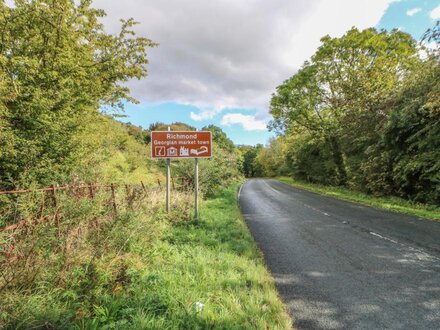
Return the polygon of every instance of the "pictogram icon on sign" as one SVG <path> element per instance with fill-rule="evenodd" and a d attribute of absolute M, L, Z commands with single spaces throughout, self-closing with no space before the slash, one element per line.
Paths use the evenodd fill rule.
<path fill-rule="evenodd" d="M 177 148 L 173 147 L 171 147 L 167 149 L 167 156 L 173 157 L 177 156 Z"/>
<path fill-rule="evenodd" d="M 204 146 L 201 147 L 197 149 L 191 149 L 191 154 L 198 155 L 196 156 L 203 154 L 208 153 L 208 147 Z"/>
<path fill-rule="evenodd" d="M 165 157 L 166 155 L 166 151 L 165 147 L 155 147 L 155 154 L 159 156 L 160 157 Z"/>
<path fill-rule="evenodd" d="M 189 156 L 189 149 L 182 146 L 183 147 L 180 147 L 179 157 L 180 156 Z"/>

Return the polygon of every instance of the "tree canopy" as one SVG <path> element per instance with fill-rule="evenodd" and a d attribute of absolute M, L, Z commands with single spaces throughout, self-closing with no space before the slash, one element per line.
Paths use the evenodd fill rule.
<path fill-rule="evenodd" d="M 276 153 L 280 148 L 284 148 L 284 164 L 278 166 L 285 174 L 289 173 L 301 179 L 325 184 L 344 185 L 378 194 L 393 194 L 420 201 L 436 203 L 440 202 L 439 157 L 439 123 L 438 119 L 440 94 L 438 89 L 439 75 L 439 22 L 423 37 L 426 42 L 437 42 L 437 46 L 429 49 L 419 44 L 406 33 L 396 30 L 388 31 L 378 31 L 373 28 L 360 31 L 354 27 L 340 38 L 323 37 L 321 45 L 309 62 L 305 62 L 298 72 L 278 87 L 272 97 L 270 111 L 274 118 L 269 127 L 283 138 L 276 144 L 272 142 L 269 147 L 271 152 L 261 151 L 257 158 L 262 164 L 266 164 L 266 173 L 277 173 L 268 165 L 268 155 Z"/>
<path fill-rule="evenodd" d="M 146 76 L 147 55 L 145 50 L 156 45 L 150 40 L 143 37 L 136 37 L 132 27 L 137 23 L 132 19 L 121 21 L 121 31 L 116 35 L 107 34 L 99 20 L 105 13 L 101 10 L 93 9 L 91 0 L 74 1 L 70 0 L 16 0 L 13 8 L 0 1 L 0 26 L 2 30 L 0 49 L 0 88 L 2 92 L 0 108 L 1 149 L 0 158 L 0 182 L 13 184 L 20 180 L 25 180 L 49 183 L 54 180 L 70 175 L 74 167 L 75 157 L 79 157 L 78 144 L 74 144 L 73 136 L 81 130 L 88 121 L 93 121 L 94 117 L 104 105 L 119 109 L 123 108 L 123 100 L 135 102 L 124 83 L 133 78 L 141 78 Z"/>

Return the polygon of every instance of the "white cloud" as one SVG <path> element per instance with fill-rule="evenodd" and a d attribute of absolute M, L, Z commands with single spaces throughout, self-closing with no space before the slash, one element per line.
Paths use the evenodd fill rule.
<path fill-rule="evenodd" d="M 202 110 L 199 115 L 198 113 L 192 112 L 190 114 L 190 118 L 196 121 L 201 121 L 210 119 L 214 118 L 216 114 L 220 113 L 224 109 L 220 108 L 216 108 L 212 109 L 202 109 Z"/>
<path fill-rule="evenodd" d="M 132 17 L 141 23 L 137 28 L 138 35 L 146 36 L 160 44 L 158 48 L 149 50 L 149 76 L 143 80 L 130 82 L 129 86 L 134 96 L 144 102 L 175 102 L 192 105 L 202 109 L 200 113 L 193 113 L 192 118 L 198 120 L 209 119 L 223 110 L 236 108 L 257 109 L 258 119 L 268 119 L 267 111 L 271 95 L 275 88 L 294 73 L 315 51 L 323 35 L 340 36 L 353 26 L 361 29 L 376 25 L 392 0 L 313 0 L 274 0 L 270 1 L 252 0 L 187 0 L 183 2 L 179 0 L 94 0 L 94 6 L 105 10 L 108 14 L 104 23 L 109 32 L 117 32 L 119 25 L 119 19 Z"/>
<path fill-rule="evenodd" d="M 440 19 L 440 5 L 434 9 L 430 12 L 430 17 L 435 20 L 438 19 Z"/>
<path fill-rule="evenodd" d="M 409 16 L 413 16 L 418 13 L 421 12 L 422 9 L 420 8 L 411 8 L 413 9 L 408 9 L 406 12 L 407 15 Z"/>
<path fill-rule="evenodd" d="M 228 126 L 236 124 L 241 124 L 245 130 L 249 131 L 260 130 L 265 130 L 267 129 L 266 125 L 267 125 L 264 121 L 256 119 L 256 117 L 251 115 L 244 115 L 240 113 L 230 113 L 225 115 L 224 115 L 222 119 L 221 124 L 222 125 Z"/>

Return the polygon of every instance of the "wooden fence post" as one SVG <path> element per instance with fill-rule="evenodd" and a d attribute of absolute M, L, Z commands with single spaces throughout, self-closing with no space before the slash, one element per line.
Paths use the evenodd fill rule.
<path fill-rule="evenodd" d="M 147 193 L 146 187 L 145 186 L 143 182 L 141 180 L 141 185 L 145 193 Z"/>
<path fill-rule="evenodd" d="M 131 210 L 133 209 L 132 204 L 132 200 L 130 196 L 129 185 L 127 184 L 125 184 L 126 200 L 127 209 Z"/>
<path fill-rule="evenodd" d="M 115 193 L 115 186 L 112 182 L 111 184 L 111 188 L 112 202 L 114 216 L 118 215 L 117 214 L 117 209 Z"/>
<path fill-rule="evenodd" d="M 93 184 L 89 184 L 89 194 L 91 199 L 94 199 L 94 195 Z"/>
<path fill-rule="evenodd" d="M 55 219 L 55 221 L 57 228 L 59 225 L 58 211 L 57 207 L 58 205 L 56 195 L 56 187 L 53 183 L 51 186 L 52 196 L 53 205 L 55 210 L 55 215 L 54 213 Z"/>

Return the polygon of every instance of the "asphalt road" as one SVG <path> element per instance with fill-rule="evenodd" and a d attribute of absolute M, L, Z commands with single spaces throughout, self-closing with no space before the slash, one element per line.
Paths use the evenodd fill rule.
<path fill-rule="evenodd" d="M 239 200 L 242 213 L 258 245 L 273 276 L 280 294 L 294 320 L 295 327 L 299 329 L 440 329 L 440 223 L 380 210 L 323 196 L 291 187 L 275 180 L 255 179 L 249 181 L 242 187 Z"/>

